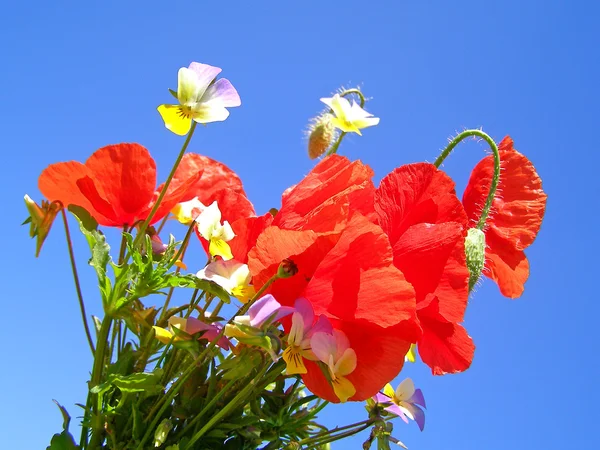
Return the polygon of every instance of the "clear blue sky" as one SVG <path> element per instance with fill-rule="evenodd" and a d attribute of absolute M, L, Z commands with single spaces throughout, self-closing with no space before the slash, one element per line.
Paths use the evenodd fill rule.
<path fill-rule="evenodd" d="M 165 130 L 155 107 L 171 98 L 166 88 L 176 88 L 176 70 L 194 60 L 219 66 L 238 89 L 243 103 L 225 122 L 199 129 L 189 149 L 225 162 L 239 173 L 259 213 L 279 205 L 280 193 L 310 170 L 302 131 L 308 119 L 322 109 L 319 100 L 339 87 L 360 84 L 369 98 L 368 109 L 382 119 L 380 125 L 345 140 L 341 152 L 373 166 L 377 180 L 401 164 L 434 159 L 450 135 L 466 127 L 482 127 L 497 140 L 511 133 L 517 148 L 535 163 L 549 197 L 546 217 L 537 241 L 527 251 L 532 273 L 521 300 L 502 299 L 494 283 L 487 280 L 471 299 L 465 323 L 477 346 L 474 363 L 467 373 L 436 378 L 418 364 L 404 370 L 423 389 L 428 406 L 425 431 L 398 421 L 395 434 L 413 450 L 576 449 L 600 448 L 597 430 L 600 365 L 598 361 L 600 303 L 597 298 L 598 148 L 592 137 L 598 126 L 600 65 L 598 55 L 597 1 L 459 1 L 319 2 L 315 1 L 193 2 L 67 2 L 5 2 L 0 18 L 2 106 L 2 201 L 7 214 L 0 224 L 4 248 L 1 340 L 4 360 L 0 374 L 3 407 L 0 434 L 3 449 L 44 449 L 53 433 L 60 430 L 61 418 L 51 399 L 55 398 L 77 416 L 76 402 L 84 402 L 90 361 L 79 318 L 61 222 L 56 223 L 40 259 L 34 260 L 34 246 L 21 222 L 26 216 L 23 193 L 38 199 L 37 176 L 50 162 L 86 159 L 95 149 L 110 143 L 136 141 L 148 147 L 158 163 L 163 180 L 183 140 Z M 484 153 L 483 144 L 464 143 L 444 166 L 462 189 L 473 166 Z M 99 313 L 91 269 L 86 266 L 85 242 L 79 236 L 75 242 L 91 312 Z M 329 426 L 363 419 L 361 403 L 330 408 L 323 418 Z M 364 436 L 333 447 L 359 448 Z"/>

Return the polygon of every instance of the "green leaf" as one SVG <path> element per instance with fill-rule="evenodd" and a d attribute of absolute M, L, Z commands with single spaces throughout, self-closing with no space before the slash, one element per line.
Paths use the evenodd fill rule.
<path fill-rule="evenodd" d="M 204 280 L 196 278 L 196 288 L 204 291 L 217 297 L 225 303 L 228 304 L 230 303 L 230 295 L 220 286 L 216 283 L 208 280 Z"/>
<path fill-rule="evenodd" d="M 162 370 L 158 369 L 150 373 L 135 373 L 127 376 L 115 375 L 110 378 L 112 384 L 124 392 L 160 392 L 163 388 L 160 382 L 162 375 Z"/>
<path fill-rule="evenodd" d="M 169 91 L 173 96 L 174 97 L 176 98 L 174 99 L 178 99 L 177 92 L 172 89 L 168 88 L 170 89 L 168 89 Z"/>
<path fill-rule="evenodd" d="M 61 412 L 61 413 L 63 417 L 63 430 L 68 430 L 71 418 L 66 409 L 60 404 L 55 400 L 53 398 L 53 401 L 57 406 Z"/>
<path fill-rule="evenodd" d="M 66 430 L 59 434 L 56 434 L 52 437 L 50 445 L 45 450 L 79 450 L 80 447 L 76 445 L 73 436 Z"/>
<path fill-rule="evenodd" d="M 89 212 L 82 207 L 75 205 L 69 205 L 67 209 L 75 216 L 83 227 L 88 231 L 93 231 L 97 230 L 98 225 L 97 221 L 93 218 Z"/>

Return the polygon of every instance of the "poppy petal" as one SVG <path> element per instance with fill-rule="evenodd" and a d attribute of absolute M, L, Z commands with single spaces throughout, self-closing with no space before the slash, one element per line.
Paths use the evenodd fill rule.
<path fill-rule="evenodd" d="M 326 313 L 345 320 L 364 319 L 384 327 L 391 326 L 405 320 L 416 320 L 416 302 L 413 288 L 400 271 L 392 265 L 392 252 L 387 238 L 382 229 L 360 214 L 356 214 L 352 218 L 336 244 L 319 265 L 305 291 L 305 297 L 310 300 L 317 315 Z"/>
<path fill-rule="evenodd" d="M 246 217 L 238 219 L 231 224 L 235 236 L 232 240 L 228 242 L 235 259 L 244 263 L 248 263 L 248 253 L 251 248 L 255 246 L 259 235 L 273 222 L 273 215 L 267 212 L 265 215 L 257 217 Z"/>
<path fill-rule="evenodd" d="M 507 297 L 512 299 L 520 297 L 524 290 L 524 284 L 528 278 L 529 274 L 529 264 L 524 252 L 516 250 L 502 238 L 498 238 L 494 232 L 488 232 L 486 237 L 488 246 L 486 253 L 486 264 L 483 273 L 497 283 L 502 294 Z"/>
<path fill-rule="evenodd" d="M 526 157 L 514 149 L 512 139 L 507 136 L 499 143 L 499 148 L 502 170 L 498 187 L 498 194 L 494 199 L 489 217 L 486 223 L 486 261 L 484 274 L 497 282 L 503 295 L 513 298 L 520 296 L 524 289 L 523 284 L 529 275 L 528 264 L 522 251 L 534 241 L 540 228 L 545 211 L 547 197 L 542 188 L 542 182 L 533 165 Z M 493 157 L 490 155 L 480 161 L 473 170 L 463 197 L 463 203 L 470 220 L 474 225 L 479 219 L 482 207 L 488 194 L 493 174 Z"/>
<path fill-rule="evenodd" d="M 410 226 L 421 223 L 432 223 L 455 222 L 466 226 L 467 218 L 459 199 L 456 197 L 454 181 L 447 175 L 429 163 L 417 163 L 399 167 L 386 176 L 381 182 L 375 194 L 375 206 L 381 226 L 389 237 L 392 247 Z"/>
<path fill-rule="evenodd" d="M 402 272 L 415 289 L 417 297 L 417 302 L 422 302 L 428 294 L 434 293 L 439 298 L 440 312 L 450 322 L 462 322 L 468 299 L 468 282 L 469 276 L 464 249 L 464 228 L 460 223 L 452 222 L 435 224 L 416 224 L 407 229 L 397 241 L 394 247 L 394 263 Z"/>
<path fill-rule="evenodd" d="M 88 199 L 81 191 L 77 184 L 77 180 L 87 176 L 91 176 L 91 172 L 83 163 L 73 161 L 50 164 L 41 174 L 38 180 L 38 187 L 41 193 L 50 201 L 59 201 L 66 207 L 73 205 L 81 206 L 91 214 L 99 223 L 104 224 L 109 220 L 96 210 L 92 204 Z"/>
<path fill-rule="evenodd" d="M 370 218 L 374 216 L 373 204 L 374 186 L 371 180 L 373 172 L 370 168 L 359 161 L 350 162 L 347 158 L 337 155 L 331 155 L 322 160 L 300 183 L 284 193 L 282 200 L 282 206 L 275 218 L 274 225 L 287 229 L 312 229 L 316 231 L 331 231 L 337 229 L 344 224 L 349 211 L 357 211 Z"/>
<path fill-rule="evenodd" d="M 418 349 L 422 360 L 431 368 L 434 375 L 439 375 L 464 371 L 470 367 L 473 358 L 475 347 L 471 338 L 462 326 L 448 321 L 439 313 L 439 301 L 434 296 L 430 296 L 428 305 L 418 311 L 419 317 L 423 330 L 423 334 L 418 343 Z"/>
<path fill-rule="evenodd" d="M 152 199 L 156 183 L 156 165 L 149 153 L 142 145 L 134 144 L 120 144 L 103 147 L 92 154 L 85 164 L 92 174 L 92 178 L 99 193 L 113 209 L 119 222 L 123 225 L 133 225 L 140 218 L 140 212 L 144 210 Z"/>

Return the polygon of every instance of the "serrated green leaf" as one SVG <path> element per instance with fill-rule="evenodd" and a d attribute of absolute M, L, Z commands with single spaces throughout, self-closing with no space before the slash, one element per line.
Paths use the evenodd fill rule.
<path fill-rule="evenodd" d="M 156 371 L 149 373 L 136 373 L 126 376 L 118 375 L 114 375 L 109 378 L 111 384 L 117 387 L 124 392 L 149 392 L 153 393 L 161 391 L 163 388 L 160 382 L 162 375 L 162 370 L 158 369 Z"/>

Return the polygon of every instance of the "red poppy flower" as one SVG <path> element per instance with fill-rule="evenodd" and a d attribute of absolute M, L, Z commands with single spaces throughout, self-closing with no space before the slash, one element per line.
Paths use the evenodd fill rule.
<path fill-rule="evenodd" d="M 349 400 L 363 400 L 373 395 L 387 382 L 398 374 L 403 367 L 404 355 L 420 333 L 416 318 L 414 291 L 400 271 L 393 266 L 391 249 L 387 238 L 380 227 L 359 213 L 344 208 L 346 217 L 327 216 L 330 225 L 340 232 L 316 232 L 312 230 L 288 230 L 273 226 L 269 227 L 258 237 L 256 245 L 249 253 L 249 265 L 255 287 L 262 286 L 276 271 L 281 261 L 289 258 L 297 265 L 298 272 L 294 277 L 277 280 L 268 290 L 282 305 L 292 306 L 297 298 L 304 297 L 312 304 L 315 314 L 327 316 L 335 328 L 345 333 L 357 355 L 357 368 L 347 377 L 354 385 L 357 393 Z M 314 362 L 306 361 L 307 373 L 302 376 L 313 393 L 332 402 L 340 402 L 321 370 Z M 311 210 L 306 209 L 306 216 L 316 223 L 319 216 L 312 211 L 325 211 L 314 203 Z M 298 220 L 297 225 L 304 228 L 309 221 Z M 322 195 L 326 202 L 336 194 Z M 339 224 L 346 222 L 345 228 L 339 230 Z M 284 326 L 289 330 L 289 323 L 284 319 Z M 297 200 L 288 196 L 283 201 Z"/>
<path fill-rule="evenodd" d="M 514 149 L 512 139 L 506 136 L 499 145 L 499 149 L 502 169 L 496 196 L 485 227 L 486 247 L 486 259 L 483 273 L 497 283 L 503 295 L 510 298 L 518 298 L 523 292 L 525 282 L 529 275 L 529 265 L 523 250 L 532 244 L 539 231 L 544 214 L 547 196 L 542 189 L 542 182 L 533 165 L 526 157 Z M 463 196 L 463 204 L 473 227 L 479 219 L 481 210 L 489 191 L 493 173 L 493 158 L 491 154 L 480 161 L 474 169 Z"/>
<path fill-rule="evenodd" d="M 39 189 L 45 197 L 52 201 L 60 201 L 64 206 L 77 205 L 86 209 L 100 225 L 120 227 L 133 225 L 138 221 L 146 219 L 161 190 L 156 190 L 156 165 L 149 153 L 143 146 L 133 143 L 106 146 L 94 152 L 84 164 L 74 161 L 52 164 L 43 171 L 38 181 Z M 185 199 L 189 188 L 195 184 L 202 175 L 202 169 L 178 178 L 178 182 L 170 186 L 158 210 L 150 223 L 155 223 L 164 217 L 174 205 Z"/>
<path fill-rule="evenodd" d="M 474 349 L 473 342 L 461 325 L 468 300 L 468 273 L 464 249 L 464 242 L 467 226 L 467 218 L 463 208 L 455 193 L 454 183 L 448 176 L 431 164 L 421 163 L 399 167 L 384 178 L 375 194 L 375 205 L 380 225 L 388 236 L 393 249 L 394 266 L 398 267 L 415 289 L 417 302 L 417 314 L 424 332 L 417 345 L 423 361 L 431 367 L 434 374 L 452 373 L 466 370 L 471 365 Z"/>

